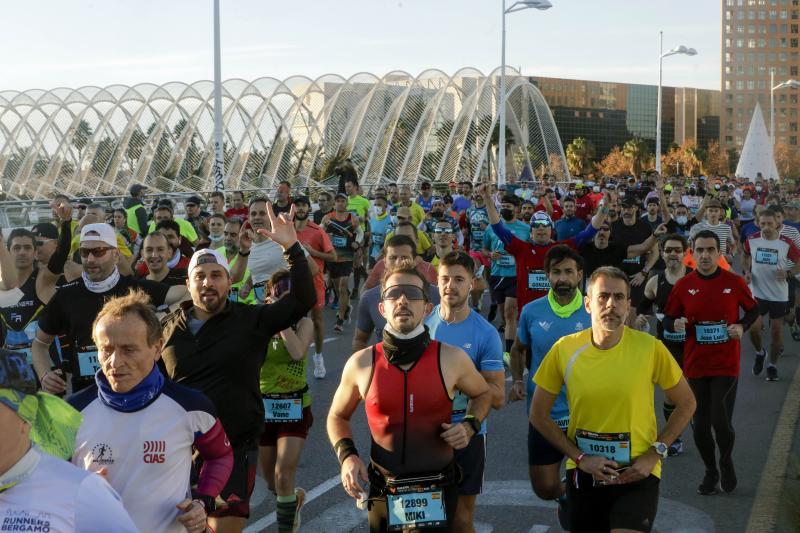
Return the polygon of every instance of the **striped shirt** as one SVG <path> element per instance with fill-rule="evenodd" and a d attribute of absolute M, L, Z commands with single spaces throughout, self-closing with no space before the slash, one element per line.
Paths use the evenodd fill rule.
<path fill-rule="evenodd" d="M 691 227 L 690 232 L 690 239 L 694 239 L 698 232 L 705 230 L 709 230 L 715 233 L 718 237 L 720 241 L 720 251 L 723 255 L 727 254 L 728 243 L 733 241 L 733 235 L 731 227 L 727 224 L 723 222 L 713 225 L 704 220 Z"/>

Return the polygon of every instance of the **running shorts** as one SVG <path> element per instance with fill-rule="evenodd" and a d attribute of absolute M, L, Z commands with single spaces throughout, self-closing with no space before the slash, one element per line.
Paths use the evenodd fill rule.
<path fill-rule="evenodd" d="M 312 427 L 314 420 L 310 405 L 302 409 L 303 419 L 297 422 L 265 422 L 264 427 L 264 431 L 261 436 L 259 446 L 276 446 L 278 438 L 287 437 L 294 437 L 306 439 L 310 428 Z"/>
<path fill-rule="evenodd" d="M 469 443 L 465 448 L 454 451 L 454 457 L 456 462 L 461 469 L 462 473 L 462 477 L 458 487 L 458 494 L 469 496 L 481 494 L 485 469 L 486 455 L 486 434 L 478 434 L 473 436 Z"/>

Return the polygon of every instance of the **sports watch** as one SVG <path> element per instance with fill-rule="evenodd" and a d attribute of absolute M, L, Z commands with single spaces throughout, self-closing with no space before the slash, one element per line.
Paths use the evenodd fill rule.
<path fill-rule="evenodd" d="M 667 458 L 668 456 L 668 451 L 669 449 L 667 445 L 661 442 L 655 442 L 651 445 L 659 455 L 663 458 Z"/>
<path fill-rule="evenodd" d="M 467 415 L 463 418 L 462 422 L 466 422 L 473 430 L 474 434 L 478 434 L 480 432 L 482 424 L 474 415 Z"/>

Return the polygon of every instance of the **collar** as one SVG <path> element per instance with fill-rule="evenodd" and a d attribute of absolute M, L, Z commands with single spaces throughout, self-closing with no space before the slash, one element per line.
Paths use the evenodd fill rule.
<path fill-rule="evenodd" d="M 159 395 L 163 387 L 165 379 L 155 363 L 150 373 L 138 384 L 126 393 L 120 393 L 114 392 L 101 369 L 96 373 L 95 378 L 98 388 L 98 397 L 107 406 L 117 411 L 129 413 L 141 410 L 151 404 Z"/>
<path fill-rule="evenodd" d="M 174 268 L 179 263 L 181 258 L 181 254 L 180 249 L 176 249 L 175 253 L 171 259 L 167 262 L 167 265 L 170 270 Z"/>
<path fill-rule="evenodd" d="M 0 493 L 1 493 L 11 488 L 33 473 L 40 461 L 41 455 L 35 446 L 31 445 L 28 451 L 6 472 L 0 475 Z"/>
<path fill-rule="evenodd" d="M 113 272 L 104 280 L 96 282 L 89 279 L 85 272 L 82 272 L 81 276 L 85 285 L 88 290 L 94 293 L 99 294 L 107 292 L 111 290 L 116 286 L 120 279 L 120 274 L 118 269 L 115 265 Z"/>
<path fill-rule="evenodd" d="M 708 275 L 706 275 L 702 274 L 699 270 L 695 270 L 695 271 L 700 278 L 705 280 L 709 280 L 715 278 L 719 276 L 722 269 L 718 266 L 717 267 L 714 272 Z"/>
<path fill-rule="evenodd" d="M 552 287 L 548 292 L 548 302 L 553 312 L 560 318 L 567 318 L 576 312 L 581 306 L 583 302 L 582 292 L 578 289 L 577 289 L 574 297 L 571 302 L 563 306 L 558 303 L 555 297 Z"/>

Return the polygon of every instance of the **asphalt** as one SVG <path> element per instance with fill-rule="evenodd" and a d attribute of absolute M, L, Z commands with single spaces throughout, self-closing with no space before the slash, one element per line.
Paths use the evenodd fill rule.
<path fill-rule="evenodd" d="M 663 472 L 659 509 L 654 532 L 746 532 L 753 508 L 775 513 L 775 532 L 800 532 L 800 432 L 795 421 L 780 417 L 786 396 L 796 372 L 799 380 L 800 343 L 793 341 L 787 332 L 785 354 L 779 363 L 780 381 L 772 383 L 751 375 L 753 349 L 748 339 L 743 342 L 742 373 L 739 382 L 734 419 L 737 436 L 734 457 L 740 486 L 733 493 L 710 496 L 699 496 L 695 491 L 703 475 L 703 466 L 691 437 L 691 428 L 684 433 L 686 450 L 682 456 L 667 459 Z M 476 532 L 539 533 L 560 531 L 553 503 L 539 500 L 531 491 L 527 473 L 527 415 L 523 402 L 516 402 L 490 414 L 484 493 L 477 499 Z M 333 311 L 326 310 L 325 358 L 328 374 L 324 380 L 313 379 L 309 364 L 309 383 L 315 420 L 305 447 L 297 474 L 298 485 L 307 491 L 307 502 L 302 511 L 302 532 L 346 532 L 367 531 L 365 512 L 359 511 L 338 483 L 339 468 L 325 431 L 325 419 L 344 364 L 349 355 L 354 324 L 348 324 L 342 334 L 333 333 Z M 246 532 L 276 531 L 274 497 L 266 492 L 264 481 L 259 474 L 253 499 L 254 507 Z M 772 474 L 762 477 L 780 420 L 790 439 L 787 463 L 775 474 L 775 463 L 768 470 Z M 352 420 L 355 441 L 363 456 L 369 452 L 369 435 L 361 405 Z M 777 508 L 764 504 L 765 495 L 780 494 Z M 654 407 L 661 425 L 661 396 L 657 393 Z"/>

